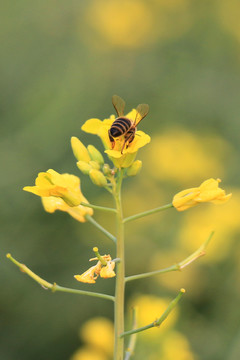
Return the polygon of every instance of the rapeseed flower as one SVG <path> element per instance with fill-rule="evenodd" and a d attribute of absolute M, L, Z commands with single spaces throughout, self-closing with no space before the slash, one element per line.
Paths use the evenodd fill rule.
<path fill-rule="evenodd" d="M 178 193 L 174 196 L 172 204 L 179 211 L 183 211 L 200 203 L 205 202 L 211 202 L 217 204 L 225 203 L 233 195 L 231 194 L 226 195 L 224 190 L 218 187 L 218 186 L 221 181 L 220 178 L 216 180 L 212 178 L 203 182 L 199 187 L 195 188 L 190 188 L 182 191 Z"/>
<path fill-rule="evenodd" d="M 80 206 L 81 202 L 88 203 L 87 199 L 83 195 L 81 191 L 80 184 L 80 180 L 77 176 L 69 174 L 61 174 L 51 169 L 46 172 L 40 172 L 37 177 L 35 181 L 35 186 L 27 186 L 22 189 L 29 192 L 30 192 L 41 197 L 44 209 L 51 214 L 57 210 L 64 211 L 80 222 L 85 222 L 86 220 L 85 215 L 93 215 L 93 209 L 81 205 Z"/>
<path fill-rule="evenodd" d="M 88 283 L 92 284 L 95 283 L 99 275 L 103 278 L 110 278 L 115 276 L 116 275 L 114 271 L 115 266 L 115 262 L 113 261 L 112 260 L 110 255 L 104 255 L 100 257 L 104 260 L 102 261 L 98 261 L 96 265 L 91 267 L 81 275 L 74 275 L 74 276 L 76 280 L 84 283 Z M 91 261 L 99 259 L 97 258 L 93 258 L 88 261 Z"/>
<path fill-rule="evenodd" d="M 121 168 L 126 168 L 132 165 L 135 159 L 138 150 L 142 147 L 149 143 L 151 139 L 149 135 L 146 134 L 142 131 L 137 130 L 133 141 L 126 148 L 126 145 L 122 151 L 122 149 L 124 142 L 124 136 L 119 137 L 114 139 L 115 143 L 113 150 L 112 145 L 109 139 L 108 132 L 111 126 L 115 119 L 115 115 L 111 115 L 109 118 L 102 121 L 96 118 L 93 118 L 86 121 L 82 127 L 82 130 L 88 133 L 98 135 L 101 139 L 107 154 L 116 167 Z M 136 119 L 137 112 L 134 108 L 132 111 L 128 113 L 125 117 L 133 121 Z"/>

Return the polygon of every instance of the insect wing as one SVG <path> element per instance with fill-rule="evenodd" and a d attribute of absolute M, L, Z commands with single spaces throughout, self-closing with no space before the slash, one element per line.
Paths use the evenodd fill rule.
<path fill-rule="evenodd" d="M 112 98 L 112 102 L 115 109 L 118 115 L 118 117 L 123 116 L 124 114 L 125 102 L 122 98 L 117 95 L 113 95 Z"/>
<path fill-rule="evenodd" d="M 143 118 L 145 118 L 149 111 L 149 105 L 147 104 L 139 104 L 136 109 L 137 112 L 136 117 L 134 123 L 137 126 Z"/>

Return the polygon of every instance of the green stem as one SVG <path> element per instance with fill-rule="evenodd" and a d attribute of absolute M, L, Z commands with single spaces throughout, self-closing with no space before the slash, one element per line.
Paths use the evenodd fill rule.
<path fill-rule="evenodd" d="M 132 280 L 136 280 L 148 277 L 155 275 L 169 272 L 174 271 L 180 271 L 180 267 L 176 264 L 167 268 L 154 271 L 140 274 L 129 276 L 128 275 L 125 279 L 125 282 L 132 281 Z"/>
<path fill-rule="evenodd" d="M 185 289 L 181 289 L 178 294 L 176 298 L 171 302 L 165 311 L 161 316 L 161 317 L 149 324 L 145 326 L 125 332 L 124 331 L 121 335 L 121 337 L 126 337 L 124 336 L 135 334 L 139 332 L 144 331 L 153 327 L 159 327 L 167 317 L 169 314 L 177 304 L 185 292 Z"/>
<path fill-rule="evenodd" d="M 124 223 L 141 218 L 158 212 L 163 211 L 172 207 L 173 207 L 173 204 L 171 203 L 160 207 L 143 212 L 138 214 L 134 215 L 128 217 L 123 220 Z"/>
<path fill-rule="evenodd" d="M 103 211 L 108 212 L 112 212 L 116 213 L 116 209 L 115 208 L 111 208 L 99 206 L 87 203 L 82 202 L 79 204 L 85 207 L 93 208 L 94 209 Z"/>
<path fill-rule="evenodd" d="M 180 271 L 184 268 L 189 265 L 200 257 L 206 255 L 205 250 L 211 239 L 214 234 L 214 232 L 212 231 L 206 241 L 193 253 L 182 261 L 167 268 L 154 271 L 135 275 L 129 276 L 125 278 L 125 282 L 144 278 L 159 274 L 165 273 L 173 271 Z"/>
<path fill-rule="evenodd" d="M 126 349 L 125 359 L 123 360 L 129 360 L 132 355 L 133 355 L 136 343 L 136 340 L 137 336 L 135 333 L 131 335 L 130 338 L 127 350 Z M 133 314 L 132 329 L 136 329 L 137 325 L 137 317 L 136 312 L 137 314 L 137 309 L 135 306 L 133 309 Z"/>
<path fill-rule="evenodd" d="M 124 280 L 125 276 L 124 246 L 124 229 L 122 209 L 121 198 L 121 188 L 123 177 L 123 171 L 119 169 L 119 176 L 115 187 L 113 192 L 115 200 L 117 213 L 116 216 L 116 232 L 117 242 L 116 257 L 121 259 L 116 265 L 117 269 L 116 274 L 115 297 L 114 318 L 115 335 L 114 336 L 114 360 L 123 360 L 124 346 L 124 339 L 119 336 L 124 330 L 124 300 L 125 284 Z"/>
<path fill-rule="evenodd" d="M 109 238 L 114 242 L 116 242 L 116 237 L 114 236 L 104 228 L 95 220 L 89 215 L 87 215 L 89 214 L 85 215 L 85 218 L 90 222 L 102 232 Z"/>
<path fill-rule="evenodd" d="M 25 273 L 41 285 L 44 289 L 49 289 L 53 291 L 51 292 L 55 292 L 57 291 L 71 293 L 80 295 L 84 295 L 101 298 L 114 301 L 115 300 L 114 296 L 112 296 L 105 294 L 86 291 L 76 289 L 68 288 L 60 286 L 55 283 L 50 283 L 40 277 L 32 271 L 25 265 L 19 262 L 10 255 L 12 254 L 7 254 L 6 256 L 16 265 L 18 266 L 21 271 Z"/>

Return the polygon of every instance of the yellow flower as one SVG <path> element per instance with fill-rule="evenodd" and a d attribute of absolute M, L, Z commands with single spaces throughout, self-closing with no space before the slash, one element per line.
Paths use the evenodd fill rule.
<path fill-rule="evenodd" d="M 229 258 L 235 254 L 235 248 L 234 243 L 238 237 L 240 230 L 240 223 L 239 219 L 240 207 L 240 189 L 236 188 L 234 190 L 234 196 L 226 207 L 222 208 L 210 206 L 204 209 L 202 207 L 198 207 L 196 211 L 187 213 L 182 220 L 179 235 L 179 242 L 186 253 L 190 254 L 195 251 L 208 236 L 212 230 L 217 230 L 213 240 L 207 249 L 207 256 L 202 257 L 201 262 L 208 262 L 210 263 L 223 261 L 223 259 Z M 182 272 L 183 273 L 190 273 L 190 271 Z"/>
<path fill-rule="evenodd" d="M 68 213 L 77 220 L 81 222 L 86 222 L 85 216 L 88 214 L 93 216 L 93 211 L 91 208 L 85 207 L 79 204 L 82 202 L 88 203 L 87 199 L 82 195 L 80 187 L 80 179 L 74 175 L 66 174 L 61 174 L 51 169 L 46 172 L 39 173 L 35 181 L 35 186 L 27 186 L 22 189 L 24 190 L 33 193 L 41 197 L 44 208 L 47 212 L 52 213 L 58 210 L 64 211 Z"/>
<path fill-rule="evenodd" d="M 112 260 L 110 255 L 105 255 L 101 256 L 101 257 L 103 261 L 102 262 L 99 260 L 96 265 L 91 267 L 81 275 L 74 275 L 74 276 L 76 280 L 84 283 L 88 283 L 92 284 L 96 282 L 95 280 L 97 279 L 99 275 L 103 278 L 110 278 L 115 276 L 116 275 L 114 271 L 113 270 L 115 266 L 115 262 L 111 261 Z M 88 261 L 91 261 L 99 259 L 97 258 L 93 258 Z M 105 264 L 102 263 L 104 262 Z"/>
<path fill-rule="evenodd" d="M 108 360 L 108 357 L 104 354 L 100 352 L 96 349 L 89 347 L 85 347 L 78 349 L 72 356 L 70 359 L 71 360 Z"/>
<path fill-rule="evenodd" d="M 167 298 L 161 298 L 151 295 L 140 295 L 130 300 L 130 307 L 137 307 L 138 311 L 138 323 L 139 327 L 147 325 L 161 316 L 168 306 L 171 300 Z M 178 310 L 176 307 L 169 315 L 166 321 L 161 324 L 161 333 L 165 332 L 174 325 L 177 319 L 178 315 Z M 144 342 L 149 340 L 154 341 L 154 339 L 159 339 L 159 332 L 157 326 L 150 329 L 139 334 Z"/>
<path fill-rule="evenodd" d="M 211 202 L 217 204 L 223 203 L 227 201 L 233 195 L 231 194 L 226 195 L 224 190 L 218 187 L 218 184 L 222 181 L 219 179 L 216 180 L 211 178 L 205 181 L 197 188 L 192 188 L 184 190 L 176 194 L 173 199 L 173 206 L 179 211 L 183 211 L 191 207 L 195 206 L 199 203 L 206 202 Z"/>
<path fill-rule="evenodd" d="M 109 157 L 116 167 L 121 168 L 125 168 L 130 166 L 134 161 L 138 150 L 145 145 L 151 141 L 150 137 L 142 131 L 136 131 L 134 139 L 127 148 L 125 146 L 121 152 L 124 142 L 124 136 L 115 139 L 115 145 L 113 150 L 108 134 L 108 131 L 115 119 L 115 115 L 111 115 L 108 119 L 101 120 L 94 118 L 87 120 L 83 126 L 82 125 L 82 130 L 88 133 L 98 135 L 101 139 L 105 148 L 105 152 Z M 136 117 L 136 110 L 134 109 L 126 115 L 127 118 L 134 121 Z"/>
<path fill-rule="evenodd" d="M 113 351 L 114 337 L 114 329 L 112 321 L 106 318 L 102 317 L 96 317 L 89 320 L 82 326 L 79 334 L 82 340 L 89 346 L 102 353 L 107 354 L 112 358 Z"/>
<path fill-rule="evenodd" d="M 115 267 L 115 262 L 109 261 L 108 261 L 106 266 L 103 266 L 100 272 L 100 276 L 103 278 L 108 278 L 115 277 L 116 274 L 115 273 L 113 270 Z"/>
<path fill-rule="evenodd" d="M 97 279 L 100 273 L 101 269 L 101 263 L 100 260 L 97 264 L 97 265 L 91 267 L 86 271 L 83 274 L 79 275 L 74 275 L 75 279 L 78 281 L 85 283 L 91 283 L 91 284 L 96 282 L 95 280 Z"/>
<path fill-rule="evenodd" d="M 162 344 L 162 350 L 163 354 L 162 358 L 165 360 L 170 360 L 174 359 L 183 360 L 194 360 L 194 355 L 190 349 L 190 345 L 187 339 L 181 333 L 174 331 L 170 331 L 166 336 L 163 341 Z"/>

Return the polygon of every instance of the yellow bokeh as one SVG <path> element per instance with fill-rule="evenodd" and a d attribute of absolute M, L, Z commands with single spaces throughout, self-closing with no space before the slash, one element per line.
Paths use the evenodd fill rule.
<path fill-rule="evenodd" d="M 78 24 L 82 35 L 91 44 L 100 49 L 111 47 L 122 49 L 136 49 L 148 46 L 156 41 L 180 36 L 189 29 L 193 21 L 188 0 L 176 0 L 172 1 L 162 0 L 153 0 L 150 5 L 148 1 L 140 0 L 114 0 L 110 1 L 106 0 L 99 1 L 95 0 L 91 4 L 86 11 L 84 27 L 87 31 L 82 31 L 83 27 L 82 23 Z"/>
<path fill-rule="evenodd" d="M 112 355 L 113 351 L 114 337 L 114 332 L 113 323 L 109 320 L 103 317 L 97 317 L 92 319 L 91 319 L 85 323 L 80 330 L 80 336 L 83 341 L 90 346 L 94 347 L 93 348 L 101 350 L 104 353 L 108 355 Z"/>
<path fill-rule="evenodd" d="M 239 20 L 240 8 L 240 4 L 239 0 L 233 0 L 229 1 L 223 0 L 221 0 L 216 2 L 218 9 L 219 20 L 220 22 L 224 27 L 227 31 L 237 38 L 238 41 L 240 41 L 240 24 Z"/>
<path fill-rule="evenodd" d="M 89 347 L 85 347 L 81 348 L 74 353 L 70 359 L 71 360 L 109 360 L 109 358 L 108 357 L 97 350 Z"/>
<path fill-rule="evenodd" d="M 233 193 L 233 197 L 225 204 L 219 206 L 203 204 L 202 206 L 185 213 L 182 222 L 179 236 L 179 240 L 184 249 L 188 250 L 190 253 L 197 249 L 208 237 L 211 231 L 215 230 L 215 234 L 207 249 L 207 256 L 203 257 L 202 261 L 219 261 L 228 256 L 233 245 L 234 237 L 240 230 L 240 223 L 239 219 L 240 207 L 240 189 L 231 189 Z"/>
<path fill-rule="evenodd" d="M 196 272 L 196 267 L 193 262 L 193 265 L 189 268 L 187 267 L 181 271 L 174 271 L 162 274 L 156 275 L 155 277 L 155 281 L 160 284 L 173 291 L 177 291 L 181 287 L 188 289 L 190 288 L 192 289 L 195 287 L 197 275 Z M 150 271 L 155 271 L 155 270 L 167 268 L 178 263 L 182 261 L 190 255 L 187 251 L 183 251 L 178 246 L 177 248 L 166 250 L 162 250 L 154 253 L 151 260 L 151 267 Z"/>
<path fill-rule="evenodd" d="M 149 38 L 154 35 L 153 30 L 153 15 L 146 4 L 143 1 L 129 0 L 118 1 L 120 0 L 107 1 L 103 0 L 102 2 L 94 1 L 88 10 L 87 16 L 88 24 L 95 31 L 97 35 L 104 39 L 109 45 L 120 47 L 132 47 L 130 48 L 140 47 L 144 44 L 146 44 Z"/>
<path fill-rule="evenodd" d="M 223 177 L 225 164 L 224 161 L 225 157 L 230 151 L 229 145 L 221 138 L 206 136 L 203 138 L 200 134 L 199 136 L 182 129 L 174 129 L 152 139 L 151 145 L 150 149 L 146 149 L 146 160 L 145 162 L 149 172 L 154 178 L 167 181 L 172 181 L 182 185 L 191 184 L 191 186 L 195 186 L 194 181 L 204 180 L 204 178 L 215 177 Z"/>
<path fill-rule="evenodd" d="M 151 323 L 160 317 L 168 307 L 171 300 L 170 298 L 161 298 L 151 295 L 140 295 L 130 301 L 130 307 L 137 307 L 138 321 L 138 325 L 139 327 L 147 325 Z M 141 333 L 140 335 L 143 339 L 150 340 L 158 339 L 160 334 L 164 332 L 173 326 L 177 320 L 178 314 L 177 308 L 174 308 L 172 312 L 168 316 L 166 320 L 160 325 L 160 328 L 155 327 L 147 330 Z"/>
<path fill-rule="evenodd" d="M 162 349 L 163 353 L 162 360 L 194 360 L 194 356 L 192 352 L 191 351 L 188 341 L 184 336 L 178 332 L 174 331 L 170 331 L 164 339 L 163 343 L 162 344 Z"/>

